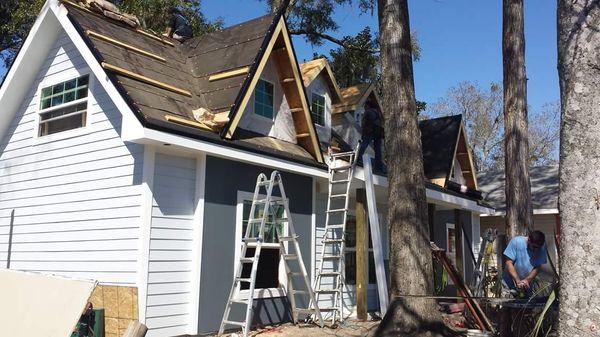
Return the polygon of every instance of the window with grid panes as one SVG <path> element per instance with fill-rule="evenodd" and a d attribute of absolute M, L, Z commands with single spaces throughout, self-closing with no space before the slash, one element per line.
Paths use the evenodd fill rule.
<path fill-rule="evenodd" d="M 43 136 L 78 128 L 85 126 L 87 113 L 87 101 L 89 85 L 89 75 L 85 75 L 74 79 L 46 87 L 42 88 L 41 93 L 39 117 L 39 127 L 38 136 Z"/>
<path fill-rule="evenodd" d="M 325 97 L 321 95 L 316 94 L 312 94 L 311 111 L 312 118 L 315 123 L 324 127 L 325 123 Z"/>
<path fill-rule="evenodd" d="M 274 92 L 274 86 L 269 82 L 262 79 L 259 79 L 255 89 L 254 113 L 261 116 L 272 119 L 273 118 Z"/>
<path fill-rule="evenodd" d="M 280 259 L 279 250 L 279 245 L 277 237 L 277 230 L 283 234 L 285 229 L 283 223 L 275 223 L 273 215 L 270 214 L 265 224 L 263 243 L 259 260 L 255 286 L 256 289 L 276 288 L 279 287 L 279 263 Z M 244 200 L 243 206 L 242 236 L 245 236 L 248 225 L 252 203 L 252 200 Z M 253 223 L 250 229 L 249 237 L 257 237 L 260 229 L 260 223 Z M 242 273 L 242 278 L 249 278 L 251 273 L 251 265 L 247 264 L 243 266 Z M 263 216 L 264 205 L 257 205 L 253 219 L 259 218 Z M 276 218 L 284 218 L 284 206 L 278 205 L 275 210 Z M 246 252 L 246 257 L 254 257 L 255 249 L 250 245 Z M 241 282 L 241 290 L 249 289 L 249 283 Z"/>

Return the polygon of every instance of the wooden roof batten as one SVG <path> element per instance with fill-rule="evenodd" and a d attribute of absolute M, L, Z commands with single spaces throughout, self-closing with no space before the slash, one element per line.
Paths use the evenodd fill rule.
<path fill-rule="evenodd" d="M 236 129 L 242 117 L 244 111 L 257 84 L 259 79 L 269 60 L 272 57 L 276 65 L 279 80 L 290 108 L 297 134 L 296 136 L 298 144 L 309 152 L 318 162 L 322 163 L 323 159 L 315 129 L 312 120 L 303 83 L 293 50 L 284 19 L 278 15 L 278 21 L 271 34 L 261 57 L 254 72 L 249 74 L 249 83 L 238 104 L 234 107 L 230 116 L 230 122 L 223 130 L 223 136 L 228 139 L 233 138 Z"/>
<path fill-rule="evenodd" d="M 189 91 L 167 84 L 162 82 L 128 70 L 105 62 L 100 63 L 104 69 L 109 70 L 120 75 L 128 77 L 138 81 L 143 82 L 162 89 L 177 93 L 188 97 L 192 97 L 192 93 Z"/>

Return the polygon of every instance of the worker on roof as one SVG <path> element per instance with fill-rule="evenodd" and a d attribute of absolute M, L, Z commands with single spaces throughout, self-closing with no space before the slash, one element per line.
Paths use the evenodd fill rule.
<path fill-rule="evenodd" d="M 193 32 L 188 20 L 181 12 L 177 7 L 173 6 L 169 8 L 170 21 L 165 34 L 166 36 L 182 42 L 192 37 Z"/>
<path fill-rule="evenodd" d="M 375 154 L 375 160 L 373 168 L 375 172 L 385 173 L 385 168 L 382 159 L 382 152 L 381 147 L 384 134 L 383 123 L 381 114 L 376 103 L 371 100 L 366 100 L 364 108 L 364 112 L 361 123 L 362 129 L 362 133 L 361 142 L 358 154 L 358 162 L 360 166 L 362 163 L 363 155 L 372 141 Z"/>
<path fill-rule="evenodd" d="M 505 269 L 503 273 L 503 288 L 513 295 L 532 295 L 532 285 L 542 265 L 547 262 L 547 251 L 545 243 L 545 236 L 543 232 L 537 230 L 529 232 L 528 236 L 517 236 L 511 239 L 503 254 L 505 263 Z"/>

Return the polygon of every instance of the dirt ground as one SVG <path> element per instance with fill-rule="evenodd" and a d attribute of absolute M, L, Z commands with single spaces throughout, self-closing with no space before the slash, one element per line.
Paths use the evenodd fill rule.
<path fill-rule="evenodd" d="M 298 325 L 288 324 L 266 327 L 262 329 L 258 329 L 251 332 L 249 336 L 264 337 L 290 337 L 294 336 L 309 337 L 365 337 L 372 336 L 372 334 L 380 323 L 379 321 L 360 321 L 348 319 L 335 328 L 328 326 L 321 328 L 316 325 Z M 231 334 L 230 337 L 235 337 L 235 334 Z"/>

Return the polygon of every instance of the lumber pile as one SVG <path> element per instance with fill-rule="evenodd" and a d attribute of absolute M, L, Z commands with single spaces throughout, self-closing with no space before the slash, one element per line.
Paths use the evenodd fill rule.
<path fill-rule="evenodd" d="M 94 12 L 101 14 L 111 19 L 124 23 L 129 26 L 133 28 L 137 28 L 141 25 L 139 19 L 135 16 L 127 13 L 123 13 L 119 10 L 117 6 L 110 2 L 105 0 L 79 0 L 79 5 L 83 7 Z"/>

